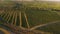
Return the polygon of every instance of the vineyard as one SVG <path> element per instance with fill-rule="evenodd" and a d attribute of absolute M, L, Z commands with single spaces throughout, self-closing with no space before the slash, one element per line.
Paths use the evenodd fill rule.
<path fill-rule="evenodd" d="M 42 3 L 40 2 L 41 3 L 36 2 L 38 3 L 34 3 L 30 2 L 32 3 L 28 2 L 30 3 L 26 2 L 27 3 L 23 2 L 25 3 L 12 2 L 10 3 L 3 3 L 1 4 L 0 2 L 0 30 L 4 32 L 6 34 L 60 34 L 60 24 L 59 26 L 60 22 L 60 16 L 59 12 L 60 14 L 59 10 L 60 11 L 58 7 L 60 6 L 56 7 L 58 6 L 53 6 L 57 4 L 51 4 L 47 2 Z M 51 5 L 51 6 L 50 7 L 50 5 Z"/>

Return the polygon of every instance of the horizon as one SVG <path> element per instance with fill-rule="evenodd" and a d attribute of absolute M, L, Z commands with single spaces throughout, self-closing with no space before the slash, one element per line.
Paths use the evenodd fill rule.
<path fill-rule="evenodd" d="M 60 2 L 60 0 L 0 0 L 1 1 L 51 1 L 56 2 Z"/>

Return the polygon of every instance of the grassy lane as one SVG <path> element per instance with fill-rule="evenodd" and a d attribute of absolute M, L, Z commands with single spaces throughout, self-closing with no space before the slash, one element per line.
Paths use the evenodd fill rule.
<path fill-rule="evenodd" d="M 16 26 L 22 27 L 19 25 L 21 25 L 20 20 L 20 15 L 21 15 L 19 11 L 16 12 L 17 14 Z"/>
<path fill-rule="evenodd" d="M 12 17 L 11 20 L 11 24 L 14 24 L 15 23 L 15 19 L 16 15 L 15 17 L 16 13 L 15 11 L 12 16 L 10 17 Z"/>
<path fill-rule="evenodd" d="M 13 13 L 14 12 L 10 12 L 9 15 L 9 19 L 8 17 L 7 23 L 9 23 L 9 21 Z"/>
<path fill-rule="evenodd" d="M 21 12 L 21 18 L 22 16 L 21 20 L 22 18 L 22 27 L 27 28 L 28 28 L 26 21 L 26 19 L 23 12 L 22 14 Z"/>
<path fill-rule="evenodd" d="M 53 21 L 55 22 L 45 23 L 47 24 L 38 25 L 34 27 L 33 27 L 29 30 L 33 30 L 37 28 L 38 28 L 49 25 L 54 24 L 60 22 L 60 21 Z"/>
<path fill-rule="evenodd" d="M 26 13 L 24 13 L 24 14 L 26 21 L 28 28 L 29 29 L 30 28 L 27 17 Z"/>
<path fill-rule="evenodd" d="M 48 32 L 52 32 L 54 34 L 60 34 L 60 22 L 56 22 L 58 23 L 49 24 L 51 25 L 47 24 L 46 26 L 39 27 L 34 30 L 38 30 Z"/>
<path fill-rule="evenodd" d="M 8 12 L 6 16 L 5 14 L 5 17 L 3 17 L 5 21 L 7 21 L 9 17 L 10 12 Z"/>
<path fill-rule="evenodd" d="M 6 14 L 7 14 L 7 11 L 5 11 L 5 12 L 1 14 L 1 18 L 2 17 Z"/>
<path fill-rule="evenodd" d="M 21 12 L 20 10 L 19 14 L 20 26 L 21 28 L 22 26 L 22 19 Z"/>
<path fill-rule="evenodd" d="M 17 11 L 15 15 L 15 20 L 14 24 L 16 27 L 17 19 Z"/>

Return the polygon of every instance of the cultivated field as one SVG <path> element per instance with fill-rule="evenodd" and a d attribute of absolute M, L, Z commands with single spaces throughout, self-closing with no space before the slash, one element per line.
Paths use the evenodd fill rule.
<path fill-rule="evenodd" d="M 0 3 L 0 24 L 9 24 L 15 27 L 22 28 L 22 29 L 28 29 L 28 30 L 32 30 L 35 31 L 35 30 L 38 30 L 38 31 L 36 31 L 36 32 L 40 31 L 43 34 L 44 33 L 48 34 L 48 33 L 51 33 L 51 34 L 60 34 L 60 33 L 59 33 L 60 31 L 59 31 L 60 29 L 59 29 L 60 27 L 59 27 L 60 25 L 59 25 L 60 24 L 60 14 L 59 14 L 60 12 L 59 11 L 60 11 L 59 4 L 58 3 L 54 3 L 52 2 L 50 3 L 50 2 L 43 2 L 43 3 L 41 2 L 38 3 L 38 2 L 35 2 L 33 3 L 33 2 L 30 2 L 28 3 L 29 2 L 19 3 L 19 2 L 11 2 L 11 3 L 9 2 L 9 3 L 2 3 L 2 4 Z M 53 3 L 52 5 L 51 3 Z M 55 7 L 54 5 L 56 5 Z M 10 27 L 12 29 L 12 27 Z M 51 6 L 50 6 L 51 5 Z M 31 32 L 32 33 L 32 32 Z M 37 33 L 36 34 L 37 34 Z"/>

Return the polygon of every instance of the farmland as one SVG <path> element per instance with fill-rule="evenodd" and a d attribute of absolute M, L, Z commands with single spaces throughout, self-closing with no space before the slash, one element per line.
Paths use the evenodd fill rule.
<path fill-rule="evenodd" d="M 3 3 L 1 4 L 0 2 L 0 24 L 9 24 L 13 26 L 14 26 L 14 29 L 16 27 L 21 28 L 22 26 L 23 29 L 36 30 L 43 32 L 41 31 L 46 32 L 48 32 L 45 34 L 51 33 L 56 34 L 60 32 L 59 29 L 60 31 L 59 27 L 60 29 L 59 25 L 60 27 L 59 23 L 60 25 L 60 13 L 59 15 L 60 7 L 59 9 L 60 5 L 57 3 L 53 3 L 52 1 L 52 5 L 50 2 L 42 2 L 44 3 L 40 2 L 36 2 L 32 3 L 34 2 L 28 2 L 30 3 L 26 2 L 22 3 L 16 2 L 10 2 L 12 3 L 8 2 L 10 3 Z M 9 26 L 11 29 L 13 28 Z M 54 6 L 55 5 L 57 6 Z M 35 26 L 36 26 L 36 27 L 35 28 Z M 40 28 L 40 26 L 41 26 L 41 27 Z M 57 33 L 54 33 L 55 32 Z"/>

